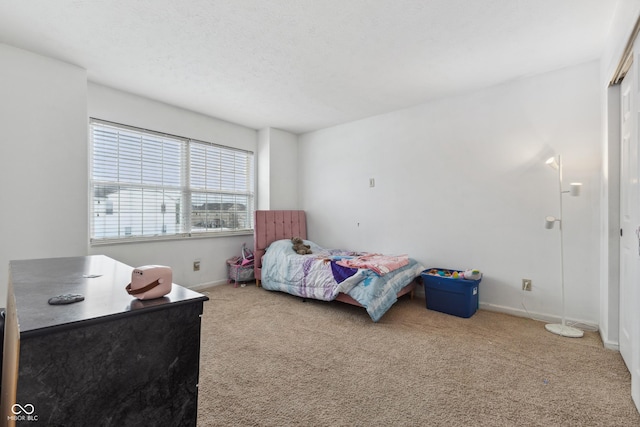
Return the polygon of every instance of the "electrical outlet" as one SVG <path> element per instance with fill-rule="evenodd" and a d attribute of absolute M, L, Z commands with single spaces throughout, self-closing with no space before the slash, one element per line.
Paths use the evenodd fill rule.
<path fill-rule="evenodd" d="M 531 291 L 532 289 L 532 280 L 530 279 L 522 279 L 522 290 L 527 291 Z"/>
<path fill-rule="evenodd" d="M 193 262 L 193 271 L 199 271 L 200 269 L 200 261 L 197 260 Z"/>

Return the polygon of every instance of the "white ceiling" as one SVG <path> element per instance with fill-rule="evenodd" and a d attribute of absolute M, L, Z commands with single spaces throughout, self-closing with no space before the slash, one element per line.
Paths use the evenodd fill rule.
<path fill-rule="evenodd" d="M 1 0 L 0 5 L 0 42 L 75 64 L 87 70 L 89 80 L 253 128 L 271 127 L 301 133 L 419 104 L 434 99 L 478 89 L 514 79 L 600 58 L 617 0 L 96 0 Z"/>

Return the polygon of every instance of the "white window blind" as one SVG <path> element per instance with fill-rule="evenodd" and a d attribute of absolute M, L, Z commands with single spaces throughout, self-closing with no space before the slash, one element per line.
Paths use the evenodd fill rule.
<path fill-rule="evenodd" d="M 173 237 L 252 231 L 254 196 L 253 153 L 236 149 L 99 120 L 90 119 L 91 151 L 91 238 L 93 242 Z"/>

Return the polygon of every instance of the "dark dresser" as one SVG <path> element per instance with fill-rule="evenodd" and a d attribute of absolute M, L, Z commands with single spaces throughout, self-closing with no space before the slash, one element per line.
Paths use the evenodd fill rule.
<path fill-rule="evenodd" d="M 130 281 L 133 268 L 105 256 L 82 257 L 11 261 L 5 324 L 0 415 L 0 425 L 103 426 L 196 426 L 201 317 L 206 296 L 174 284 L 171 293 L 161 298 L 141 302 L 127 294 L 125 287 Z M 49 297 L 68 293 L 83 294 L 85 300 L 67 305 L 48 305 Z"/>

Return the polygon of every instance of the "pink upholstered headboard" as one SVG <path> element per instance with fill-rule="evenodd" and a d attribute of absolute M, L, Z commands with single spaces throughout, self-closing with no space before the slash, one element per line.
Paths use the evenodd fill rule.
<path fill-rule="evenodd" d="M 305 211 L 299 210 L 255 210 L 254 233 L 254 256 L 255 254 L 254 269 L 255 277 L 258 282 L 261 278 L 261 274 L 262 258 L 267 248 L 273 241 L 295 237 L 299 237 L 307 240 L 306 219 Z"/>

